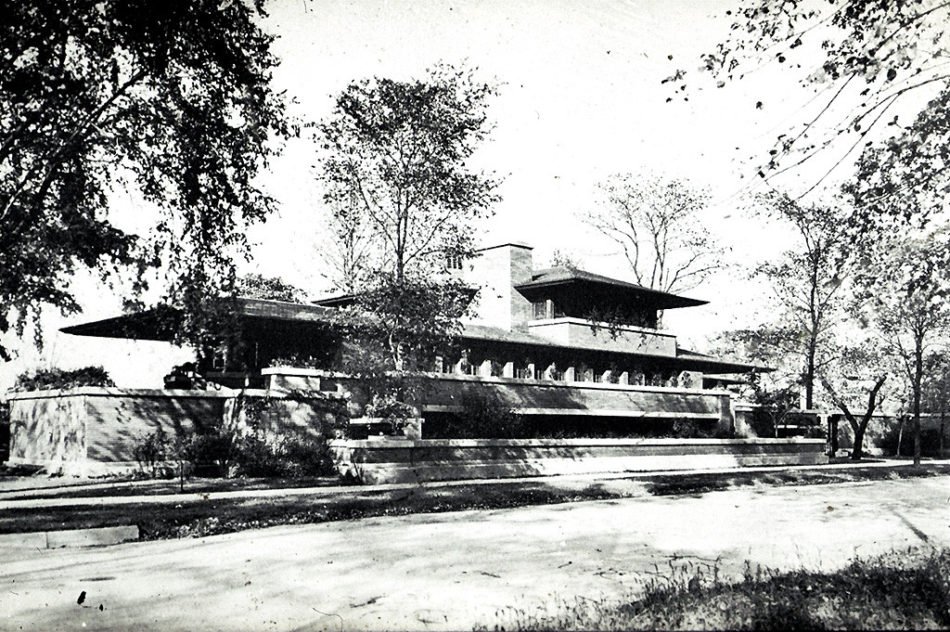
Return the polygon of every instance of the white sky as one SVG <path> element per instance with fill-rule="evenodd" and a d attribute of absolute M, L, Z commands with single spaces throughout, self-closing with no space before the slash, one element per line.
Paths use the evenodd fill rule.
<path fill-rule="evenodd" d="M 529 0 L 447 2 L 419 1 L 280 0 L 272 5 L 266 28 L 279 36 L 275 50 L 283 62 L 275 77 L 276 85 L 298 101 L 291 111 L 304 120 L 318 120 L 329 113 L 334 96 L 353 80 L 370 76 L 413 77 L 439 61 L 477 67 L 481 76 L 503 84 L 489 108 L 497 127 L 477 157 L 480 165 L 506 177 L 495 216 L 485 225 L 484 244 L 515 240 L 535 245 L 536 266 L 544 265 L 555 248 L 576 254 L 590 270 L 623 278 L 631 275 L 612 244 L 586 228 L 577 217 L 592 205 L 595 184 L 613 173 L 649 169 L 657 173 L 686 178 L 713 191 L 714 203 L 703 220 L 729 251 L 734 265 L 689 294 L 712 302 L 708 306 L 668 312 L 666 325 L 685 346 L 702 347 L 705 336 L 724 329 L 750 324 L 760 317 L 762 288 L 747 280 L 750 266 L 789 247 L 788 234 L 743 212 L 741 193 L 755 178 L 750 156 L 762 156 L 785 125 L 802 115 L 801 107 L 811 98 L 793 80 L 764 68 L 742 83 L 719 90 L 712 87 L 692 95 L 689 102 L 665 103 L 672 90 L 659 82 L 680 66 L 689 69 L 695 83 L 700 56 L 726 34 L 725 3 L 697 0 L 651 0 L 620 2 Z M 314 253 L 320 241 L 323 212 L 311 169 L 315 156 L 308 140 L 292 141 L 263 181 L 280 203 L 280 214 L 251 232 L 255 259 L 242 269 L 281 277 L 318 294 L 324 285 Z M 120 385 L 157 387 L 172 364 L 188 359 L 185 351 L 169 354 L 167 345 L 71 337 L 56 332 L 59 326 L 119 314 L 120 298 L 84 278 L 78 284 L 86 312 L 64 320 L 52 315 L 45 320 L 49 347 L 41 354 L 22 344 L 20 360 L 0 368 L 0 388 L 25 367 L 54 364 L 68 368 L 90 364 L 105 364 Z M 135 202 L 128 196 L 117 196 L 117 216 L 136 212 Z"/>

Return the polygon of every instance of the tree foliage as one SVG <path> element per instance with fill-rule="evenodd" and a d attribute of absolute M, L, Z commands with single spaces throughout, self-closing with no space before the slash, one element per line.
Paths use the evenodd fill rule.
<path fill-rule="evenodd" d="M 69 370 L 54 368 L 25 373 L 18 376 L 14 387 L 16 391 L 54 390 L 89 386 L 112 387 L 116 385 L 108 373 L 102 366 L 88 366 L 77 369 Z"/>
<path fill-rule="evenodd" d="M 237 278 L 236 288 L 237 294 L 242 297 L 299 303 L 303 302 L 305 293 L 301 289 L 286 282 L 278 277 L 268 277 L 255 273 L 251 273 Z"/>
<path fill-rule="evenodd" d="M 779 426 L 783 425 L 790 412 L 798 407 L 799 393 L 797 386 L 793 384 L 768 384 L 763 382 L 760 374 L 754 373 L 750 375 L 751 399 L 757 409 L 753 418 L 754 430 L 757 436 L 764 437 L 768 435 L 777 438 Z"/>
<path fill-rule="evenodd" d="M 924 215 L 930 209 L 889 203 L 889 198 L 899 189 L 918 193 L 947 187 L 946 160 L 933 160 L 946 155 L 950 131 L 946 124 L 946 110 L 950 88 L 950 76 L 944 60 L 950 51 L 947 28 L 950 5 L 942 0 L 887 1 L 834 0 L 827 2 L 787 2 L 780 0 L 740 0 L 724 10 L 732 22 L 727 35 L 714 49 L 703 55 L 700 72 L 710 74 L 720 87 L 745 78 L 749 73 L 768 67 L 789 76 L 814 93 L 812 106 L 803 110 L 801 117 L 776 137 L 773 146 L 762 152 L 760 175 L 768 179 L 794 169 L 818 155 L 830 156 L 830 169 L 811 183 L 806 192 L 818 186 L 831 171 L 861 155 L 858 178 L 853 189 L 864 221 L 890 219 L 910 210 Z M 665 80 L 686 96 L 691 74 L 682 68 Z M 763 95 L 753 106 L 762 109 L 769 98 Z M 912 119 L 905 123 L 901 120 L 909 111 Z M 922 100 L 934 99 L 921 109 Z"/>
<path fill-rule="evenodd" d="M 389 272 L 397 282 L 412 271 L 444 265 L 445 256 L 471 256 L 474 246 L 473 222 L 488 215 L 497 199 L 497 180 L 471 168 L 468 161 L 489 132 L 486 101 L 496 91 L 492 84 L 477 82 L 469 71 L 442 66 L 431 69 L 424 79 L 406 81 L 378 78 L 351 83 L 337 98 L 333 113 L 317 127 L 323 153 L 320 167 L 327 206 L 346 225 L 368 225 L 376 256 L 366 264 L 369 272 Z"/>
<path fill-rule="evenodd" d="M 560 249 L 555 249 L 552 254 L 550 261 L 550 267 L 562 267 L 574 270 L 580 269 L 579 258 L 575 253 Z"/>
<path fill-rule="evenodd" d="M 462 331 L 460 320 L 470 310 L 472 291 L 456 279 L 403 279 L 402 283 L 382 275 L 374 284 L 363 287 L 353 308 L 340 310 L 338 323 L 350 341 L 358 344 L 347 345 L 351 353 L 344 368 L 357 373 L 380 373 L 391 370 L 406 371 L 431 370 L 435 357 L 448 353 Z"/>
<path fill-rule="evenodd" d="M 406 81 L 378 78 L 351 83 L 338 97 L 332 114 L 317 127 L 322 150 L 320 173 L 325 189 L 325 201 L 343 235 L 359 241 L 364 256 L 346 273 L 357 300 L 353 307 L 342 311 L 341 325 L 353 336 L 360 336 L 362 349 L 378 348 L 392 370 L 418 369 L 451 344 L 460 331 L 459 319 L 469 307 L 473 293 L 445 268 L 449 261 L 460 262 L 474 254 L 474 223 L 488 215 L 497 198 L 497 180 L 470 167 L 470 159 L 489 131 L 486 103 L 496 89 L 490 84 L 476 81 L 470 71 L 441 66 L 430 70 L 424 79 Z"/>
<path fill-rule="evenodd" d="M 7 3 L 0 26 L 0 263 L 0 332 L 15 324 L 19 331 L 47 305 L 71 314 L 80 307 L 68 288 L 72 273 L 83 266 L 106 272 L 113 266 L 164 264 L 168 277 L 168 299 L 194 314 L 207 297 L 230 291 L 233 282 L 233 256 L 245 250 L 244 224 L 265 218 L 274 203 L 252 181 L 276 149 L 268 140 L 287 133 L 282 102 L 269 86 L 276 60 L 269 51 L 271 40 L 256 24 L 263 11 L 262 2 L 194 0 L 108 2 L 41 0 Z M 134 191 L 149 206 L 159 209 L 152 234 L 144 240 L 124 231 L 110 220 L 110 194 L 122 185 Z"/>
<path fill-rule="evenodd" d="M 912 237 L 883 244 L 876 256 L 868 260 L 862 273 L 857 277 L 862 314 L 880 333 L 880 339 L 886 352 L 897 361 L 908 388 L 915 435 L 915 463 L 920 461 L 920 418 L 924 371 L 929 356 L 939 350 L 937 345 L 945 341 L 948 330 L 946 323 L 950 317 L 950 230 L 945 228 L 920 237 Z"/>
<path fill-rule="evenodd" d="M 621 174 L 600 185 L 603 203 L 586 217 L 585 221 L 620 247 L 631 268 L 637 283 L 649 288 L 669 292 L 686 291 L 695 287 L 720 265 L 719 248 L 710 237 L 702 216 L 710 199 L 707 192 L 692 187 L 686 180 L 664 179 L 651 175 Z"/>
<path fill-rule="evenodd" d="M 345 203 L 338 201 L 330 201 L 332 211 L 329 215 L 327 225 L 330 230 L 330 238 L 318 246 L 318 257 L 326 264 L 326 270 L 323 275 L 335 289 L 346 294 L 354 293 L 360 285 L 361 277 L 367 273 L 374 254 L 377 250 L 374 244 L 374 228 L 371 224 L 366 207 L 358 201 L 354 194 Z"/>
<path fill-rule="evenodd" d="M 851 258 L 852 245 L 843 220 L 846 214 L 837 208 L 801 205 L 787 196 L 773 193 L 760 199 L 768 215 L 785 221 L 794 227 L 798 241 L 795 248 L 784 252 L 779 260 L 760 265 L 756 272 L 768 280 L 781 307 L 774 329 L 785 332 L 782 336 L 767 338 L 781 343 L 781 349 L 801 359 L 801 382 L 805 392 L 805 407 L 810 410 L 814 405 L 814 389 L 817 371 L 830 360 L 828 351 L 831 329 L 837 324 L 841 306 L 842 286 Z"/>

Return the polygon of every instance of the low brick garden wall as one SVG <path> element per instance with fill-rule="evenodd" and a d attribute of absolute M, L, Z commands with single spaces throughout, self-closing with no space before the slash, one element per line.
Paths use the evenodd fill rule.
<path fill-rule="evenodd" d="M 337 458 L 341 472 L 353 476 L 366 484 L 527 476 L 674 470 L 695 470 L 726 467 L 772 465 L 810 465 L 827 463 L 824 439 L 575 439 L 413 440 L 386 438 L 363 440 L 335 440 L 330 444 Z"/>

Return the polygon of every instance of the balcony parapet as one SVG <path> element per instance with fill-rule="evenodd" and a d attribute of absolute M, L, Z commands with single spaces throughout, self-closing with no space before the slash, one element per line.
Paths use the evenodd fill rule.
<path fill-rule="evenodd" d="M 552 319 L 532 320 L 527 323 L 529 333 L 542 337 L 562 345 L 612 351 L 619 351 L 666 357 L 676 357 L 676 339 L 675 335 L 653 329 L 624 325 L 617 326 L 612 324 L 573 317 L 561 317 Z"/>

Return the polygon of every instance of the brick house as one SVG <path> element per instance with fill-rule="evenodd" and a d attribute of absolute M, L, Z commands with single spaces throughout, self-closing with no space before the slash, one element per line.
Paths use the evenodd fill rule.
<path fill-rule="evenodd" d="M 704 374 L 722 380 L 724 375 L 746 373 L 758 367 L 719 359 L 680 348 L 674 334 L 658 329 L 658 312 L 700 305 L 704 302 L 572 268 L 534 269 L 531 246 L 511 243 L 484 248 L 472 260 L 449 262 L 449 268 L 470 286 L 480 288 L 472 318 L 465 323 L 458 351 L 435 359 L 431 374 L 432 386 L 417 407 L 428 423 L 457 411 L 463 394 L 474 389 L 491 389 L 519 413 L 570 426 L 600 424 L 629 426 L 631 418 L 654 421 L 684 419 L 721 425 L 733 423 L 728 391 L 703 389 Z M 349 392 L 356 404 L 353 414 L 359 417 L 360 391 L 347 377 L 329 373 L 329 365 L 341 340 L 327 318 L 332 310 L 352 302 L 351 296 L 336 296 L 305 304 L 242 298 L 235 303 L 241 328 L 241 345 L 221 351 L 211 366 L 201 367 L 207 376 L 229 386 L 238 383 L 275 388 L 316 388 Z M 64 328 L 67 334 L 171 341 L 171 325 L 153 310 Z M 277 366 L 280 358 L 308 356 L 327 365 L 321 369 L 297 369 Z M 610 314 L 610 325 L 594 319 L 600 314 Z"/>

